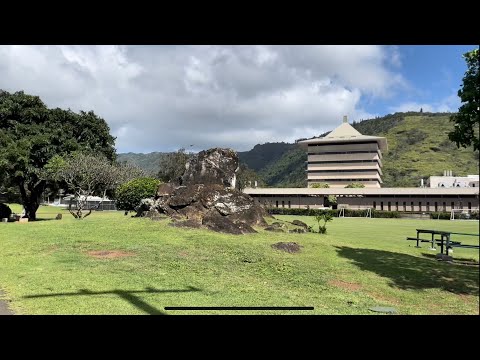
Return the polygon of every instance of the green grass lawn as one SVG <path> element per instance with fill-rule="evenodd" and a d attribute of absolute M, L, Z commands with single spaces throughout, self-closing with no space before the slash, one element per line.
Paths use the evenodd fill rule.
<path fill-rule="evenodd" d="M 74 219 L 67 211 L 42 206 L 38 214 L 42 222 L 0 224 L 0 286 L 14 313 L 23 314 L 374 314 L 367 308 L 375 306 L 393 306 L 399 314 L 479 314 L 479 266 L 450 264 L 434 260 L 437 252 L 428 250 L 429 243 L 417 250 L 413 241 L 406 241 L 404 237 L 416 235 L 415 228 L 429 228 L 462 232 L 478 233 L 478 221 L 337 218 L 327 225 L 327 235 L 311 234 L 270 233 L 262 230 L 257 234 L 237 236 L 216 233 L 211 231 L 168 227 L 168 220 L 156 221 L 126 216 L 121 212 L 96 212 L 82 221 Z M 175 306 L 315 306 L 315 311 L 168 311 L 163 308 Z M 299 253 L 291 254 L 273 249 L 271 245 L 279 241 L 299 243 L 303 247 Z M 479 260 L 478 250 L 454 248 L 454 259 Z M 119 251 L 129 256 L 110 258 L 97 258 L 88 254 L 92 251 Z M 276 216 L 284 220 L 298 219 L 313 225 L 316 221 L 311 217 Z M 478 244 L 478 237 L 464 237 L 461 242 Z M 62 221 L 52 220 L 58 212 L 63 214 Z M 14 211 L 20 211 L 19 207 L 11 206 Z"/>

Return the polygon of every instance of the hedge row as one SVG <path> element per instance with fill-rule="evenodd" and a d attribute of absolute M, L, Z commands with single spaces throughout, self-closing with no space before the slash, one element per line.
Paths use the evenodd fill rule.
<path fill-rule="evenodd" d="M 339 215 L 340 209 L 334 210 L 330 209 L 328 210 L 316 209 L 294 208 L 268 208 L 267 210 L 269 214 L 276 215 L 283 215 L 306 216 L 314 216 L 319 215 L 324 213 L 328 213 L 335 217 Z M 400 218 L 400 213 L 395 211 L 384 211 L 372 210 L 372 218 Z M 345 209 L 344 212 L 345 217 L 366 217 L 366 210 L 359 210 Z"/>
<path fill-rule="evenodd" d="M 268 214 L 277 215 L 311 216 L 313 216 L 328 213 L 335 217 L 339 216 L 339 209 L 334 210 L 330 209 L 326 210 L 316 209 L 294 208 L 267 208 Z M 372 209 L 372 218 L 401 218 L 401 213 L 396 211 L 381 211 Z M 345 217 L 366 217 L 366 210 L 359 210 L 345 209 L 344 212 Z M 450 220 L 451 212 L 430 212 L 430 219 L 437 219 Z M 455 213 L 455 219 L 466 219 L 479 220 L 479 212 L 472 212 L 469 214 Z"/>
<path fill-rule="evenodd" d="M 479 212 L 472 212 L 469 214 L 460 213 L 456 212 L 455 215 L 455 219 L 464 219 L 479 220 Z M 433 219 L 450 220 L 451 216 L 451 212 L 433 212 L 431 213 L 430 214 L 430 218 Z"/>

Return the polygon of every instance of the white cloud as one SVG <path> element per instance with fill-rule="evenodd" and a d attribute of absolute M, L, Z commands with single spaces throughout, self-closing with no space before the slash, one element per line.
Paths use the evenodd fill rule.
<path fill-rule="evenodd" d="M 457 112 L 460 105 L 460 98 L 454 93 L 440 100 L 440 101 L 429 104 L 428 103 L 408 102 L 401 104 L 397 106 L 390 107 L 391 112 L 397 112 L 420 111 L 421 108 L 425 112 Z"/>
<path fill-rule="evenodd" d="M 218 146 L 231 147 L 239 151 L 248 150 L 258 143 L 277 141 L 292 141 L 297 138 L 313 136 L 331 130 L 340 123 L 343 115 L 348 115 L 351 121 L 373 116 L 360 107 L 360 100 L 365 97 L 372 99 L 389 97 L 407 84 L 400 74 L 389 69 L 388 64 L 400 64 L 397 49 L 377 46 L 0 46 L 0 89 L 11 91 L 23 90 L 30 94 L 39 95 L 48 106 L 94 111 L 108 122 L 117 140 L 117 149 L 121 152 L 169 151 L 194 144 L 198 150 Z"/>

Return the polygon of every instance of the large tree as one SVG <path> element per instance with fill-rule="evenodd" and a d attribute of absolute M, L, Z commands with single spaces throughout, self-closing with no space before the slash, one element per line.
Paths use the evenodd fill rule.
<path fill-rule="evenodd" d="M 466 147 L 473 145 L 474 152 L 480 149 L 479 133 L 480 115 L 480 96 L 479 49 L 475 49 L 463 55 L 467 63 L 468 68 L 464 76 L 463 83 L 457 95 L 461 98 L 462 104 L 457 114 L 452 115 L 451 120 L 456 123 L 453 131 L 449 133 L 449 138 L 457 144 L 457 148 L 461 146 Z"/>
<path fill-rule="evenodd" d="M 41 201 L 42 194 L 48 185 L 48 181 L 41 176 L 44 167 L 55 155 L 64 156 L 76 151 L 92 151 L 103 155 L 111 161 L 115 158 L 114 138 L 110 135 L 108 126 L 104 119 L 97 116 L 93 111 L 76 113 L 70 110 L 57 109 L 48 109 L 39 97 L 26 94 L 22 91 L 13 93 L 0 91 L 0 171 L 7 183 L 4 185 L 13 185 L 18 187 L 26 214 L 30 220 L 36 220 L 36 212 Z"/>

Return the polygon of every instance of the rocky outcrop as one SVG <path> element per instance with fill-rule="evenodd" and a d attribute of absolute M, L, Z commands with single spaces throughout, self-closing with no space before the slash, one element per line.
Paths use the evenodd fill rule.
<path fill-rule="evenodd" d="M 182 185 L 205 184 L 218 184 L 226 187 L 235 188 L 236 176 L 235 174 L 239 166 L 238 156 L 235 151 L 231 149 L 215 148 L 199 152 L 196 156 L 190 159 L 187 163 L 185 172 L 181 179 L 182 179 Z"/>
<path fill-rule="evenodd" d="M 182 185 L 164 184 L 160 185 L 155 199 L 145 199 L 139 207 L 139 215 L 152 214 L 164 214 L 174 220 L 171 226 L 206 228 L 216 231 L 234 234 L 243 234 L 256 232 L 252 226 L 267 226 L 264 217 L 270 216 L 259 202 L 250 196 L 234 189 L 235 181 L 235 173 L 238 168 L 238 156 L 233 150 L 216 148 L 200 152 L 196 157 L 190 160 L 182 177 Z"/>

